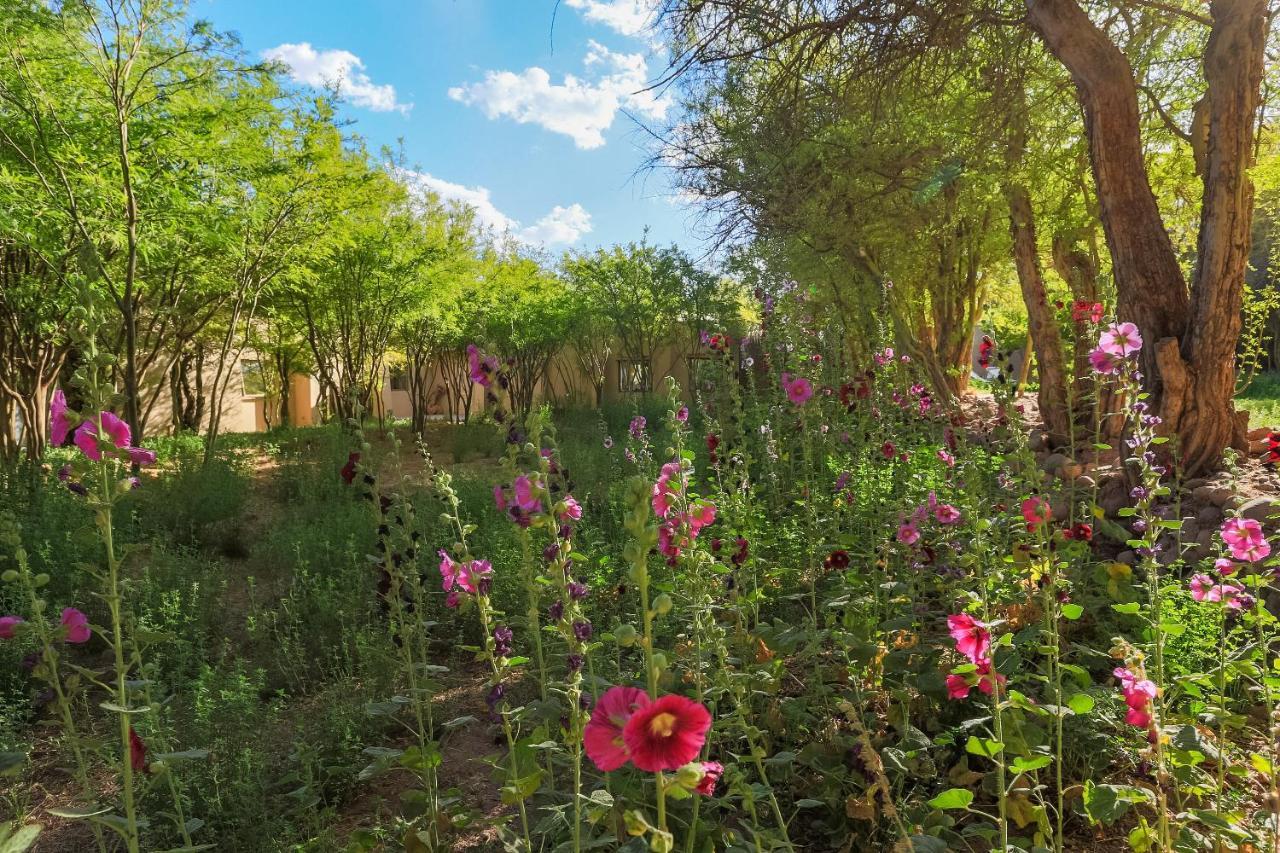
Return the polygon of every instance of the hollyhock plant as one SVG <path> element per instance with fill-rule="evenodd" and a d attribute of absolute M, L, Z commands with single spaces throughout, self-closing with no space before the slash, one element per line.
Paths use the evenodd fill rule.
<path fill-rule="evenodd" d="M 1095 372 L 1105 375 L 1114 375 L 1119 371 L 1120 361 L 1113 355 L 1100 349 L 1094 349 L 1088 354 L 1088 359 Z"/>
<path fill-rule="evenodd" d="M 146 755 L 147 749 L 144 743 L 131 726 L 129 729 L 129 749 L 131 766 L 134 772 L 142 772 L 146 770 L 147 766 Z"/>
<path fill-rule="evenodd" d="M 811 382 L 806 378 L 783 372 L 781 376 L 781 384 L 788 399 L 793 405 L 800 406 L 804 405 L 813 395 L 813 387 Z"/>
<path fill-rule="evenodd" d="M 470 380 L 474 383 L 486 388 L 492 385 L 493 378 L 500 368 L 499 360 L 496 356 L 483 354 L 475 344 L 469 344 L 466 349 L 468 359 L 469 373 Z"/>
<path fill-rule="evenodd" d="M 91 637 L 91 631 L 87 618 L 84 613 L 75 608 L 68 607 L 63 609 L 60 619 L 60 623 L 66 631 L 66 642 L 74 644 L 80 644 L 88 641 Z"/>
<path fill-rule="evenodd" d="M 962 700 L 967 699 L 971 691 L 976 686 L 983 694 L 991 696 L 996 684 L 1003 685 L 1008 681 L 1004 675 L 997 673 L 993 673 L 991 661 L 986 659 L 975 662 L 974 667 L 963 672 L 957 672 L 950 674 L 946 677 L 946 686 L 949 698 L 953 700 Z"/>
<path fill-rule="evenodd" d="M 645 691 L 632 687 L 614 686 L 601 695 L 584 730 L 584 746 L 588 756 L 600 770 L 607 772 L 619 769 L 626 764 L 631 756 L 622 732 L 635 712 L 649 705 L 651 700 Z"/>
<path fill-rule="evenodd" d="M 916 544 L 920 539 L 920 533 L 915 521 L 908 521 L 901 524 L 898 528 L 896 536 L 900 543 L 910 546 Z"/>
<path fill-rule="evenodd" d="M 947 619 L 949 632 L 955 642 L 956 650 L 976 665 L 989 658 L 991 639 L 986 624 L 965 613 L 949 615 Z"/>
<path fill-rule="evenodd" d="M 694 760 L 701 750 L 712 722 L 710 712 L 701 704 L 680 695 L 670 694 L 637 709 L 623 727 L 623 739 L 632 763 L 642 771 L 659 772 L 676 770 Z"/>

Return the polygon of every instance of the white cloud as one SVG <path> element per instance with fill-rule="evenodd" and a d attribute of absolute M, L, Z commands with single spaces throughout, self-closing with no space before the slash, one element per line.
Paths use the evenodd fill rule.
<path fill-rule="evenodd" d="M 550 245 L 555 244 L 572 244 L 582 236 L 592 230 L 591 216 L 580 204 L 575 203 L 567 207 L 556 205 L 552 210 L 533 225 L 523 229 L 519 233 L 522 240 L 530 243 Z"/>
<path fill-rule="evenodd" d="M 413 105 L 398 102 L 394 87 L 389 84 L 375 84 L 364 71 L 364 64 L 359 57 L 348 51 L 336 49 L 317 51 L 308 41 L 296 44 L 286 43 L 262 52 L 264 58 L 280 62 L 290 67 L 289 76 L 293 81 L 314 88 L 333 87 L 352 104 L 379 112 L 396 111 L 407 114 Z"/>
<path fill-rule="evenodd" d="M 577 202 L 566 207 L 558 205 L 532 225 L 527 227 L 500 211 L 493 202 L 489 188 L 478 186 L 468 186 L 448 181 L 423 172 L 401 172 L 410 184 L 434 193 L 443 199 L 457 201 L 474 208 L 478 224 L 499 234 L 505 234 L 519 241 L 534 245 L 570 245 L 592 230 L 591 215 Z"/>
<path fill-rule="evenodd" d="M 657 10 L 657 0 L 566 0 L 568 6 L 581 11 L 585 19 L 592 22 L 603 24 L 621 34 L 629 36 L 638 36 L 643 34 L 653 26 Z"/>
<path fill-rule="evenodd" d="M 618 110 L 624 108 L 653 119 L 662 119 L 671 105 L 669 97 L 658 97 L 651 91 L 642 91 L 647 85 L 647 62 L 643 54 L 617 53 L 591 40 L 583 64 L 599 77 L 593 82 L 567 74 L 561 84 L 552 83 L 549 73 L 540 67 L 530 67 L 519 73 L 508 71 L 487 71 L 483 81 L 448 89 L 449 97 L 465 104 L 480 107 L 489 119 L 509 118 L 521 124 L 533 123 L 553 132 L 569 136 L 580 149 L 592 149 L 605 145 L 604 133 L 611 125 Z"/>

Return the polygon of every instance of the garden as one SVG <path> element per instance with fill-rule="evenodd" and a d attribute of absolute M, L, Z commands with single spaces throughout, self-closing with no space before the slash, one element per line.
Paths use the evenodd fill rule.
<path fill-rule="evenodd" d="M 650 3 L 682 114 L 651 153 L 713 220 L 714 257 L 648 240 L 552 255 L 483 226 L 475 209 L 422 186 L 400 154 L 345 133 L 336 92 L 310 98 L 177 4 L 132 0 L 54 4 L 0 0 L 0 842 L 0 851 L 658 851 L 915 851 L 1280 851 L 1280 365 L 1273 347 L 1280 300 L 1272 274 L 1280 157 L 1271 120 L 1273 10 L 1260 0 L 1195 2 L 853 3 L 705 0 Z"/>

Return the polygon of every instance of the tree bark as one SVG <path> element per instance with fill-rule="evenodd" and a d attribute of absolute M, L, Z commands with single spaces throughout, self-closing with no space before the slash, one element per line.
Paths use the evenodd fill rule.
<path fill-rule="evenodd" d="M 1021 290 L 1028 314 L 1028 331 L 1039 367 L 1039 383 L 1038 402 L 1044 425 L 1054 444 L 1067 443 L 1070 435 L 1069 419 L 1070 414 L 1066 393 L 1067 374 L 1060 331 L 1049 303 L 1039 258 L 1032 203 L 1028 189 L 1020 183 L 1012 182 L 1003 187 L 1009 209 L 1009 217 L 1014 259 Z M 1024 357 L 1024 365 L 1029 362 L 1029 351 Z"/>
<path fill-rule="evenodd" d="M 1190 294 L 1156 204 L 1143 158 L 1135 78 L 1126 57 L 1074 0 L 1024 0 L 1032 27 L 1073 78 L 1082 107 L 1100 213 L 1116 280 L 1119 318 L 1137 323 L 1146 342 L 1141 356 L 1149 390 L 1169 432 L 1178 435 L 1178 453 L 1187 474 L 1217 466 L 1225 446 L 1244 447 L 1244 418 L 1233 410 L 1235 351 L 1239 336 L 1243 275 L 1247 262 L 1253 191 L 1247 173 L 1252 157 L 1267 25 L 1265 0 L 1213 0 L 1210 5 L 1211 27 L 1203 58 L 1207 86 L 1208 141 L 1203 172 L 1204 188 L 1196 268 Z"/>

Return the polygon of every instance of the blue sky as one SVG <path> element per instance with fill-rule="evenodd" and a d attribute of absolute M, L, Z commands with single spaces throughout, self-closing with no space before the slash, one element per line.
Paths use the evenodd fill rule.
<path fill-rule="evenodd" d="M 375 147 L 403 139 L 406 158 L 430 188 L 475 205 L 483 219 L 553 253 L 639 239 L 647 224 L 656 243 L 677 242 L 695 252 L 700 246 L 690 234 L 693 212 L 673 199 L 667 174 L 643 169 L 647 136 L 626 112 L 659 126 L 674 117 L 675 106 L 653 93 L 636 93 L 664 69 L 665 56 L 645 22 L 654 0 L 559 0 L 550 0 L 195 0 L 192 11 L 222 29 L 238 33 L 249 56 L 268 56 L 286 63 L 299 86 L 320 86 L 336 80 L 345 99 L 341 114 Z"/>

